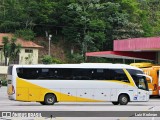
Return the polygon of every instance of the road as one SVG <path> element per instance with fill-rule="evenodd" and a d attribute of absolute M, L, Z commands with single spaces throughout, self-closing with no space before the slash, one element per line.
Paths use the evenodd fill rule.
<path fill-rule="evenodd" d="M 26 102 L 12 101 L 8 100 L 7 94 L 6 90 L 8 89 L 6 87 L 2 87 L 1 89 L 0 87 L 0 110 L 1 112 L 6 111 L 27 111 L 25 112 L 34 111 L 36 112 L 41 111 L 50 111 L 54 112 L 58 111 L 63 113 L 62 114 L 68 111 L 70 111 L 71 112 L 66 114 L 71 114 L 73 110 L 74 111 L 78 111 L 77 113 L 73 113 L 79 115 L 76 117 L 56 117 L 53 119 L 62 120 L 73 120 L 71 119 L 78 120 L 89 120 L 87 119 L 96 120 L 136 120 L 134 119 L 142 120 L 146 119 L 147 120 L 156 120 L 160 119 L 160 117 L 156 117 L 152 116 L 146 117 L 136 116 L 135 118 L 135 114 L 136 114 L 140 115 L 138 113 L 138 111 L 151 112 L 151 113 L 155 112 L 159 114 L 160 114 L 159 110 L 160 112 L 160 98 L 153 98 L 148 102 L 134 102 L 128 103 L 128 105 L 123 106 L 121 105 L 115 106 L 110 102 L 92 103 L 94 102 L 74 102 L 76 103 L 71 102 L 63 103 L 65 102 L 56 103 L 55 105 L 49 106 L 45 106 L 35 102 Z M 99 116 L 104 112 L 106 112 L 106 115 L 104 115 L 105 117 L 101 117 Z M 120 116 L 116 116 L 116 113 L 121 114 Z M 134 110 L 135 113 L 132 117 L 132 115 Z M 109 114 L 109 117 L 106 118 L 106 116 Z M 90 113 L 88 113 L 88 111 L 93 111 Z M 88 117 L 87 118 L 87 113 L 90 116 Z M 96 115 L 94 116 L 90 115 L 92 114 Z M 114 113 L 116 117 L 112 117 L 114 116 Z M 97 115 L 99 117 L 94 117 Z M 129 112 L 127 111 L 131 111 L 131 113 Z M 1 117 L 0 120 L 2 119 Z M 81 115 L 82 113 L 82 117 Z"/>

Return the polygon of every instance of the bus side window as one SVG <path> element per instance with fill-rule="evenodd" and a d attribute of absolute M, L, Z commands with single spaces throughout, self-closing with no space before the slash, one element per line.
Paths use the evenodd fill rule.
<path fill-rule="evenodd" d="M 92 69 L 83 69 L 85 68 L 79 69 L 76 68 L 72 69 L 72 70 L 70 75 L 72 80 L 90 80 L 92 76 L 91 75 Z"/>
<path fill-rule="evenodd" d="M 28 78 L 29 79 L 38 79 L 38 78 L 40 74 L 40 70 L 38 68 L 28 69 L 27 67 L 26 71 L 28 72 L 25 73 Z M 28 74 L 26 74 L 26 73 L 27 73 Z"/>
<path fill-rule="evenodd" d="M 129 82 L 129 79 L 128 78 L 122 69 L 111 69 L 111 73 L 110 71 L 111 75 L 111 80 L 116 80 L 124 82 Z"/>
<path fill-rule="evenodd" d="M 18 77 L 23 78 L 23 68 L 17 68 L 16 71 L 17 69 L 17 73 Z"/>
<path fill-rule="evenodd" d="M 49 71 L 50 70 L 46 68 L 42 68 L 39 70 L 37 70 L 35 74 L 40 74 L 36 77 L 38 77 L 38 79 L 45 79 L 49 77 L 48 75 Z"/>

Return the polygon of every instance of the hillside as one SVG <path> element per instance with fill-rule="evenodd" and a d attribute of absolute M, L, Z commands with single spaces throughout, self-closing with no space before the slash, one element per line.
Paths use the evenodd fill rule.
<path fill-rule="evenodd" d="M 54 57 L 64 62 L 66 61 L 66 59 L 64 51 L 64 44 L 61 40 L 61 42 L 53 43 L 53 41 L 51 41 L 51 50 L 50 48 L 51 51 L 50 52 L 52 57 Z M 45 55 L 48 55 L 49 45 L 48 39 L 42 37 L 38 37 L 32 42 L 34 42 L 39 45 L 43 46 L 43 48 L 39 49 L 39 63 L 41 63 L 40 59 Z"/>

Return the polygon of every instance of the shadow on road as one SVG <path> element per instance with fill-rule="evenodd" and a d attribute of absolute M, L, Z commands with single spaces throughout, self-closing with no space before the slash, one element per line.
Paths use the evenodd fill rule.
<path fill-rule="evenodd" d="M 55 107 L 62 106 L 86 106 L 84 107 L 89 106 L 98 106 L 96 107 L 101 106 L 106 106 L 104 107 L 109 106 L 116 106 L 114 107 L 118 106 L 122 106 L 123 105 L 118 105 L 106 104 L 102 103 L 104 104 L 89 104 L 83 103 L 85 104 L 79 103 L 73 103 L 75 104 L 71 103 L 70 104 L 66 103 L 59 103 L 52 105 L 42 105 L 38 103 L 31 103 L 25 104 L 21 103 L 19 104 L 15 104 L 10 106 L 48 106 L 46 107 L 52 106 L 50 107 L 57 106 Z M 127 106 L 125 107 L 130 106 L 149 106 L 146 104 L 130 104 L 126 105 L 123 107 Z"/>

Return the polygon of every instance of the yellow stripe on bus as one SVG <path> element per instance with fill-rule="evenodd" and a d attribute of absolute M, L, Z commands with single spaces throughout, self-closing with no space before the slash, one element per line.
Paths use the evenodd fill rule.
<path fill-rule="evenodd" d="M 45 88 L 42 87 L 29 82 L 23 79 L 17 77 L 16 88 L 17 89 L 16 92 L 16 100 L 23 101 L 35 101 L 40 102 L 44 101 L 44 98 L 45 94 L 50 93 L 54 93 L 56 95 L 57 99 L 57 101 L 60 101 L 65 102 L 69 101 L 72 102 L 70 101 L 77 102 L 75 101 L 82 102 L 86 102 L 84 101 L 91 102 L 104 102 L 101 100 L 99 100 L 84 98 L 74 96 L 70 96 L 66 94 L 62 93 L 52 90 Z"/>
<path fill-rule="evenodd" d="M 131 86 L 136 87 L 136 86 L 131 76 L 127 70 L 125 69 L 123 69 L 123 70 L 127 76 L 130 82 L 130 84 Z"/>

